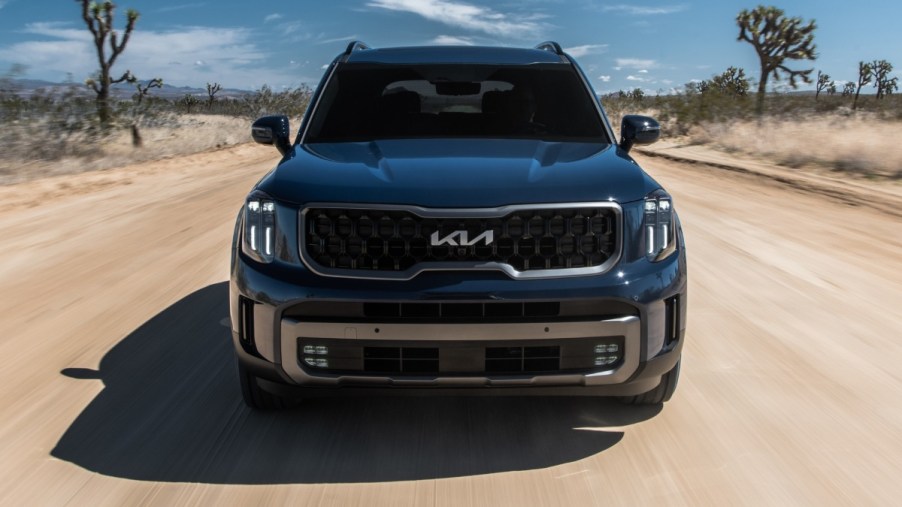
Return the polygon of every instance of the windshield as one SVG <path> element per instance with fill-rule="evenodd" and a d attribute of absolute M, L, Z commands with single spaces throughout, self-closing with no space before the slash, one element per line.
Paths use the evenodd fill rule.
<path fill-rule="evenodd" d="M 357 142 L 381 139 L 422 138 L 481 138 L 490 137 L 609 143 L 593 98 L 573 67 L 561 64 L 517 66 L 455 65 L 414 65 L 394 66 L 367 64 L 344 64 L 330 79 L 309 128 L 305 142 Z"/>

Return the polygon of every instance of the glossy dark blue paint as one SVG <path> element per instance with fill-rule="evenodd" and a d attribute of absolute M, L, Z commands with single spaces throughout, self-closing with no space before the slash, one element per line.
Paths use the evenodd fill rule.
<path fill-rule="evenodd" d="M 258 188 L 283 203 L 331 202 L 408 204 L 429 207 L 494 207 L 508 204 L 609 201 L 628 202 L 639 200 L 660 186 L 642 171 L 630 157 L 616 147 L 605 144 L 545 142 L 534 140 L 475 139 L 405 139 L 376 141 L 367 143 L 331 143 L 300 145 L 260 182 Z"/>
<path fill-rule="evenodd" d="M 496 47 L 458 46 L 425 46 L 361 50 L 352 52 L 347 58 L 347 62 L 360 63 L 408 64 L 428 63 L 433 64 L 459 63 L 505 65 L 523 65 L 535 63 L 565 63 L 561 56 L 545 50 Z"/>
<path fill-rule="evenodd" d="M 605 299 L 633 305 L 641 321 L 641 366 L 626 384 L 615 386 L 606 394 L 631 395 L 649 390 L 679 361 L 685 324 L 687 279 L 685 246 L 677 218 L 677 252 L 660 262 L 650 262 L 645 256 L 644 197 L 660 188 L 621 147 L 605 143 L 557 142 L 523 139 L 398 139 L 359 143 L 301 144 L 306 123 L 315 113 L 311 107 L 305 115 L 297 140 L 278 165 L 256 185 L 276 200 L 275 261 L 265 265 L 247 258 L 240 250 L 241 213 L 236 224 L 231 261 L 230 300 L 233 338 L 239 362 L 261 378 L 292 384 L 280 365 L 296 358 L 282 358 L 278 344 L 282 339 L 279 326 L 284 310 L 301 301 L 489 301 L 533 301 Z M 323 277 L 310 271 L 300 259 L 299 212 L 310 202 L 402 204 L 436 208 L 483 208 L 515 204 L 611 201 L 619 203 L 622 211 L 622 255 L 615 266 L 603 274 L 518 281 L 499 271 L 425 272 L 407 281 L 364 280 Z M 431 47 L 356 50 L 336 57 L 317 89 L 311 102 L 315 105 L 331 72 L 345 62 L 397 65 L 424 63 L 461 63 L 507 65 L 550 63 L 578 66 L 570 57 L 543 50 L 504 48 Z M 244 350 L 238 341 L 239 295 L 256 302 L 257 338 L 273 342 L 274 358 L 264 359 Z M 664 299 L 681 294 L 680 337 L 672 349 L 662 348 L 663 339 L 649 337 L 650 322 L 663 322 Z M 606 129 L 613 139 L 609 123 L 604 117 Z"/>

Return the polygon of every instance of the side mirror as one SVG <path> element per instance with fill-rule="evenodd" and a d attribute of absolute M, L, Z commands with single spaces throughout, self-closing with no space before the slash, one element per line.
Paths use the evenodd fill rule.
<path fill-rule="evenodd" d="M 646 145 L 656 142 L 660 136 L 660 124 L 654 119 L 649 117 L 638 115 L 627 115 L 623 117 L 621 125 L 621 136 L 620 147 L 625 151 L 630 151 L 634 144 Z"/>
<path fill-rule="evenodd" d="M 283 115 L 261 117 L 252 124 L 252 138 L 258 143 L 268 145 L 274 145 L 283 156 L 290 151 L 291 146 L 290 139 L 290 127 L 288 117 Z"/>

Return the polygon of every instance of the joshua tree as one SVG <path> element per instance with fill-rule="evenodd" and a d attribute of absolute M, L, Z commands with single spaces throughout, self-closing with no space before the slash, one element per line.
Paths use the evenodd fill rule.
<path fill-rule="evenodd" d="M 90 0 L 75 0 L 81 3 L 82 9 L 82 17 L 92 35 L 97 54 L 99 69 L 96 76 L 88 79 L 86 83 L 96 94 L 96 100 L 98 115 L 101 125 L 105 127 L 109 125 L 111 118 L 111 111 L 109 103 L 111 84 L 125 82 L 133 83 L 137 81 L 128 69 L 120 78 L 113 79 L 110 74 L 111 69 L 117 58 L 124 50 L 133 30 L 139 15 L 137 11 L 129 9 L 126 14 L 126 24 L 125 31 L 120 42 L 118 33 L 113 27 L 113 17 L 115 5 L 112 1 L 94 2 Z M 105 51 L 108 43 L 110 53 L 108 57 Z"/>
<path fill-rule="evenodd" d="M 837 91 L 837 85 L 835 81 L 831 81 L 829 85 L 826 90 L 828 94 L 832 96 L 833 94 L 834 96 Z"/>
<path fill-rule="evenodd" d="M 861 88 L 869 84 L 874 76 L 874 69 L 872 64 L 861 61 L 859 63 L 859 74 L 853 104 L 853 110 L 857 109 L 857 104 Z"/>
<path fill-rule="evenodd" d="M 703 93 L 710 91 L 715 91 L 725 95 L 738 96 L 742 97 L 747 95 L 750 88 L 749 80 L 746 77 L 744 69 L 731 66 L 720 75 L 712 77 L 712 79 L 700 82 L 698 86 L 699 90 Z"/>
<path fill-rule="evenodd" d="M 898 77 L 889 78 L 889 74 L 892 72 L 893 68 L 892 64 L 885 60 L 879 60 L 871 63 L 874 80 L 874 85 L 877 89 L 877 99 L 881 99 L 885 96 L 891 94 L 898 89 Z"/>
<path fill-rule="evenodd" d="M 160 78 L 155 78 L 144 84 L 140 83 L 136 83 L 137 93 L 133 96 L 135 100 L 137 105 L 140 106 L 142 102 L 144 97 L 148 95 L 151 89 L 156 88 L 162 88 L 163 84 L 163 80 Z"/>
<path fill-rule="evenodd" d="M 790 86 L 796 88 L 796 79 L 799 78 L 806 83 L 811 83 L 810 74 L 814 69 L 792 70 L 785 65 L 786 60 L 812 60 L 816 58 L 814 39 L 814 32 L 816 25 L 814 19 L 805 25 L 800 17 L 786 17 L 784 11 L 775 7 L 760 5 L 753 10 L 742 10 L 735 20 L 740 30 L 737 40 L 748 42 L 754 47 L 760 60 L 761 70 L 757 93 L 757 111 L 759 115 L 763 113 L 764 101 L 768 79 L 772 76 L 776 80 L 780 80 L 783 72 L 788 76 Z"/>
<path fill-rule="evenodd" d="M 830 94 L 835 93 L 835 85 L 828 74 L 818 71 L 817 79 L 816 84 L 816 95 L 815 97 L 818 101 L 819 94 L 823 91 L 828 90 L 832 88 L 833 92 Z"/>
<path fill-rule="evenodd" d="M 215 98 L 215 94 L 221 90 L 221 85 L 218 83 L 211 83 L 207 82 L 206 86 L 208 97 L 207 106 L 209 109 L 213 105 Z"/>
<path fill-rule="evenodd" d="M 10 66 L 9 70 L 0 77 L 0 97 L 15 90 L 17 88 L 14 82 L 15 79 L 25 74 L 27 66 L 17 63 L 15 63 Z"/>
<path fill-rule="evenodd" d="M 898 77 L 894 77 L 887 80 L 882 84 L 883 90 L 883 95 L 879 96 L 882 98 L 883 96 L 890 95 L 898 90 Z"/>
<path fill-rule="evenodd" d="M 856 83 L 852 82 L 845 82 L 842 91 L 842 96 L 846 97 L 847 96 L 852 96 L 856 91 Z"/>
<path fill-rule="evenodd" d="M 187 114 L 190 114 L 193 107 L 200 103 L 200 100 L 195 96 L 191 94 L 187 94 L 182 98 L 181 102 L 185 105 Z"/>
<path fill-rule="evenodd" d="M 143 146 L 143 140 L 140 134 L 138 124 L 143 116 L 143 110 L 141 106 L 143 100 L 149 93 L 152 88 L 162 88 L 163 82 L 161 78 L 155 78 L 145 83 L 136 83 L 137 92 L 133 96 L 135 103 L 135 117 L 131 125 L 132 143 L 134 147 L 139 147 Z"/>

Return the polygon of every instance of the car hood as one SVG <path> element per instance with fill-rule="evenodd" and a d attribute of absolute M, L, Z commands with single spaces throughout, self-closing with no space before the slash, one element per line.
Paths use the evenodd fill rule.
<path fill-rule="evenodd" d="M 279 201 L 301 205 L 314 202 L 373 203 L 416 205 L 426 207 L 494 207 L 512 204 L 604 201 L 627 202 L 640 199 L 659 187 L 625 152 L 609 144 L 486 139 L 424 140 L 405 139 L 352 143 L 320 143 L 295 146 L 273 171 L 263 178 L 257 187 Z"/>

